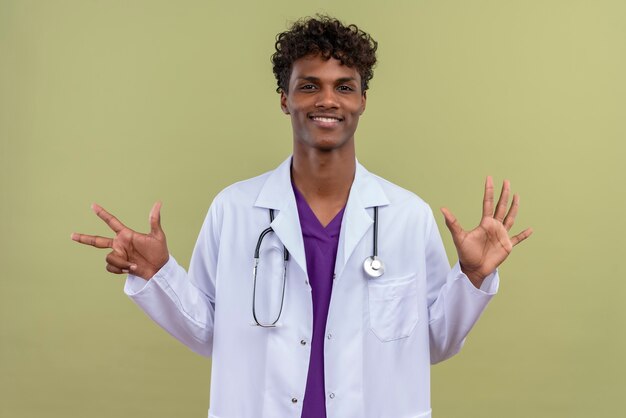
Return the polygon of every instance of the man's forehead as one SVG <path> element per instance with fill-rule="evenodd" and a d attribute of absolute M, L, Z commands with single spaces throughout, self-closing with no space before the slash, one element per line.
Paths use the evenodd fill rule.
<path fill-rule="evenodd" d="M 308 55 L 293 62 L 291 77 L 292 79 L 305 79 L 309 80 L 316 79 L 320 80 L 330 78 L 334 80 L 339 79 L 346 81 L 352 80 L 359 81 L 360 75 L 356 68 L 345 65 L 339 60 L 335 58 L 325 58 L 319 55 Z"/>

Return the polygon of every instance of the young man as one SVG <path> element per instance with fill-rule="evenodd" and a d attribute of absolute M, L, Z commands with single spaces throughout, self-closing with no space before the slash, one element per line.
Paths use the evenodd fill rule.
<path fill-rule="evenodd" d="M 129 273 L 124 291 L 157 323 L 197 353 L 213 357 L 209 418 L 303 417 L 372 418 L 430 417 L 430 365 L 458 353 L 466 336 L 499 286 L 496 269 L 516 245 L 531 234 L 530 228 L 512 238 L 508 236 L 519 206 L 515 195 L 508 210 L 509 186 L 506 180 L 494 209 L 492 180 L 486 178 L 481 225 L 465 232 L 448 210 L 442 210 L 459 255 L 459 262 L 450 269 L 431 209 L 419 197 L 372 174 L 356 163 L 354 134 L 366 104 L 366 92 L 375 62 L 376 42 L 358 28 L 327 17 L 303 19 L 278 36 L 273 60 L 282 111 L 291 118 L 293 130 L 293 155 L 273 171 L 228 187 L 216 197 L 202 226 L 188 273 L 169 255 L 160 222 L 160 203 L 155 204 L 150 214 L 151 233 L 141 234 L 131 230 L 96 204 L 93 210 L 117 233 L 113 239 L 73 233 L 72 238 L 81 243 L 112 250 L 107 257 L 107 270 L 116 274 Z"/>

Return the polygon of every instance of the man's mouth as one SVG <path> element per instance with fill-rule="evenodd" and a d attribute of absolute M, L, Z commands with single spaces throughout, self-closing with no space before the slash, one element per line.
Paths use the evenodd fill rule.
<path fill-rule="evenodd" d="M 333 117 L 318 117 L 314 116 L 310 118 L 316 121 L 327 122 L 337 122 L 341 121 L 341 119 Z"/>
<path fill-rule="evenodd" d="M 343 121 L 343 119 L 339 117 L 330 115 L 310 115 L 309 118 L 319 126 L 324 127 L 334 127 L 339 123 Z"/>

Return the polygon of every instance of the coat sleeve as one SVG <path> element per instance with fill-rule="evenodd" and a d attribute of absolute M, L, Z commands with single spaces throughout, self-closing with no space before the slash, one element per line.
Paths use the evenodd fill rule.
<path fill-rule="evenodd" d="M 432 211 L 429 211 L 430 218 L 426 230 L 426 267 L 428 292 L 430 347 L 430 360 L 433 365 L 458 353 L 463 346 L 465 338 L 480 316 L 490 300 L 497 293 L 499 282 L 497 270 L 485 279 L 480 289 L 476 288 L 461 270 L 458 262 L 450 269 L 445 251 Z"/>
<path fill-rule="evenodd" d="M 166 264 L 148 281 L 130 274 L 126 281 L 124 291 L 147 315 L 169 333 L 195 352 L 205 356 L 211 356 L 212 350 L 215 303 L 215 279 L 217 267 L 218 249 L 217 212 L 215 202 L 210 208 L 201 230 L 193 252 L 188 274 L 171 255 Z"/>

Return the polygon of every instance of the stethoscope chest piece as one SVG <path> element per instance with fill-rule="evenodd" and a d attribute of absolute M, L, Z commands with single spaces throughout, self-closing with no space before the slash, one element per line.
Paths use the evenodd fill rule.
<path fill-rule="evenodd" d="M 367 274 L 373 278 L 378 278 L 384 274 L 384 263 L 376 256 L 369 256 L 364 262 L 364 269 Z"/>

